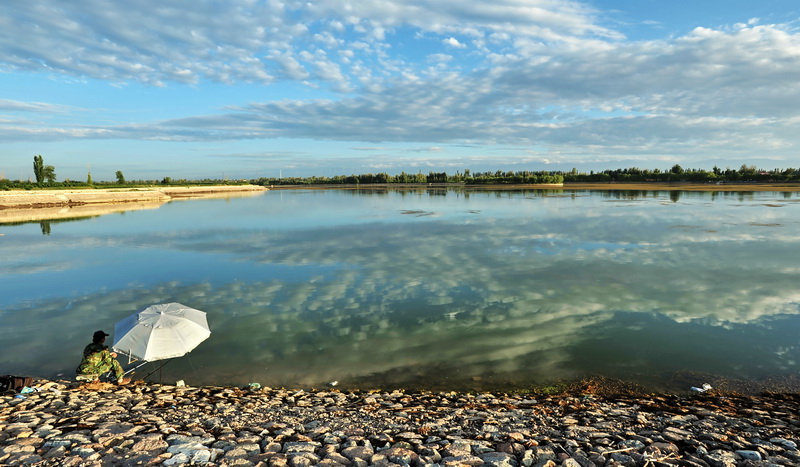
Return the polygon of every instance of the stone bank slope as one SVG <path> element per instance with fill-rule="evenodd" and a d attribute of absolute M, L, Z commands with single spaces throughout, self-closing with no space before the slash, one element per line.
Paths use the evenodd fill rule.
<path fill-rule="evenodd" d="M 601 398 L 594 396 L 553 396 L 537 398 L 489 394 L 376 392 L 359 394 L 330 391 L 309 391 L 266 388 L 256 391 L 217 387 L 192 388 L 145 384 L 119 387 L 103 384 L 90 388 L 37 380 L 39 392 L 26 394 L 24 399 L 12 395 L 0 396 L 0 464 L 75 465 L 174 465 L 195 464 L 241 466 L 367 466 L 371 465 L 516 466 L 741 466 L 800 465 L 798 449 L 800 395 L 748 397 L 702 395 L 693 398 L 668 396 Z"/>

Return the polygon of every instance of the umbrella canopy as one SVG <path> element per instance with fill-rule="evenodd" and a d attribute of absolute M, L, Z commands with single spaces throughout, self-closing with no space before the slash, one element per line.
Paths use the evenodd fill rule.
<path fill-rule="evenodd" d="M 153 305 L 116 323 L 114 333 L 115 340 L 112 348 L 122 354 L 126 354 L 148 362 L 183 356 L 192 350 L 211 335 L 206 318 L 206 313 L 186 306 L 179 303 L 166 303 Z"/>

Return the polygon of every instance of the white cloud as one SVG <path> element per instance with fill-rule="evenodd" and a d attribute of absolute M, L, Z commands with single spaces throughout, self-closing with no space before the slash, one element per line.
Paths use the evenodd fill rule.
<path fill-rule="evenodd" d="M 800 33 L 788 25 L 762 24 L 755 20 L 726 27 L 699 27 L 681 36 L 661 40 L 625 41 L 621 35 L 598 24 L 597 12 L 580 2 L 548 0 L 502 0 L 490 4 L 434 0 L 357 2 L 327 0 L 311 3 L 296 1 L 217 2 L 180 0 L 158 8 L 143 0 L 121 4 L 107 0 L 88 0 L 78 3 L 35 0 L 11 3 L 0 12 L 0 69 L 10 73 L 45 73 L 60 81 L 76 77 L 122 84 L 137 81 L 151 86 L 203 86 L 210 81 L 232 84 L 251 83 L 267 87 L 283 80 L 306 84 L 310 94 L 260 102 L 260 94 L 252 94 L 252 104 L 176 118 L 113 124 L 75 124 L 77 109 L 36 101 L 0 100 L 0 112 L 42 112 L 63 115 L 41 121 L 0 118 L 0 139 L 20 142 L 34 135 L 44 140 L 107 138 L 176 141 L 218 141 L 275 137 L 409 143 L 423 147 L 446 144 L 511 145 L 549 155 L 591 157 L 687 157 L 698 150 L 745 156 L 763 148 L 778 157 L 789 157 L 797 142 L 795 127 L 800 107 Z"/>
<path fill-rule="evenodd" d="M 443 43 L 451 47 L 456 48 L 466 48 L 466 45 L 460 42 L 455 38 L 454 37 L 450 37 L 444 40 L 443 39 Z"/>
<path fill-rule="evenodd" d="M 8 99 L 0 99 L 0 111 L 7 112 L 21 112 L 44 113 L 63 113 L 76 110 L 65 106 L 57 105 L 41 102 L 24 102 Z"/>
<path fill-rule="evenodd" d="M 268 56 L 268 57 L 280 66 L 281 73 L 289 79 L 302 80 L 309 78 L 310 74 L 299 61 L 287 53 L 276 52 Z"/>

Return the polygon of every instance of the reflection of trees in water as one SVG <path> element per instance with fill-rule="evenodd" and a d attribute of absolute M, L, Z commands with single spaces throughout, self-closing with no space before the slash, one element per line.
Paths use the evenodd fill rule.
<path fill-rule="evenodd" d="M 71 218 L 57 219 L 46 220 L 28 221 L 8 222 L 0 223 L 0 225 L 7 226 L 16 226 L 28 224 L 39 224 L 43 235 L 51 235 L 51 225 L 58 223 L 73 222 L 87 220 L 101 216 L 97 215 L 93 215 L 91 216 L 83 216 Z"/>
<path fill-rule="evenodd" d="M 692 190 L 683 190 L 679 189 L 673 190 L 618 190 L 593 190 L 594 195 L 599 193 L 603 198 L 611 198 L 621 200 L 636 200 L 648 198 L 662 198 L 666 196 L 673 202 L 677 202 L 681 199 L 685 198 L 692 199 L 705 199 L 709 198 L 713 201 L 729 198 L 735 198 L 740 202 L 751 202 L 755 200 L 756 196 L 765 197 L 772 197 L 786 199 L 798 198 L 798 192 L 744 191 L 728 191 L 716 190 L 712 191 Z"/>

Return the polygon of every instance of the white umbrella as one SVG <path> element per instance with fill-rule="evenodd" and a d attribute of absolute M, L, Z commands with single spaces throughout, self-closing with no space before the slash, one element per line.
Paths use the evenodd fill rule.
<path fill-rule="evenodd" d="M 206 318 L 206 313 L 186 306 L 179 303 L 166 303 L 153 305 L 116 323 L 114 331 L 114 343 L 112 347 L 117 352 L 148 362 L 179 357 L 189 352 L 210 336 L 210 332 Z"/>

